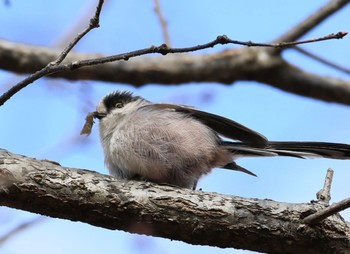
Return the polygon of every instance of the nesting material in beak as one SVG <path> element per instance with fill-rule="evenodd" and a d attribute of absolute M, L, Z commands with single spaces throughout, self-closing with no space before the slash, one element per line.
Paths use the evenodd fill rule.
<path fill-rule="evenodd" d="M 91 112 L 87 115 L 85 119 L 85 123 L 80 133 L 80 135 L 85 135 L 89 136 L 91 133 L 92 127 L 94 123 L 94 119 L 96 116 L 97 112 L 95 111 L 96 112 Z"/>

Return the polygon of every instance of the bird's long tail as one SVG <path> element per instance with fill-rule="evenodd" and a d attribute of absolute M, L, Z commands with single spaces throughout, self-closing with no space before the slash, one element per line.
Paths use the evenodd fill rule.
<path fill-rule="evenodd" d="M 234 155 L 238 157 L 255 156 L 284 156 L 304 158 L 313 158 L 318 157 L 336 159 L 350 159 L 350 145 L 346 144 L 335 143 L 321 142 L 305 142 L 273 141 L 269 141 L 266 147 L 262 148 L 255 148 L 243 143 L 235 142 L 225 142 L 224 144 Z"/>
<path fill-rule="evenodd" d="M 305 142 L 275 141 L 269 141 L 266 147 L 262 148 L 258 148 L 252 147 L 247 144 L 236 142 L 223 142 L 225 147 L 232 152 L 234 159 L 245 157 L 264 156 L 285 156 L 301 158 L 317 158 L 346 159 L 350 159 L 350 145 L 348 144 L 333 143 L 323 142 Z M 249 174 L 254 175 L 252 172 L 239 166 L 234 162 L 232 162 L 224 166 L 223 168 L 236 170 L 244 172 Z"/>

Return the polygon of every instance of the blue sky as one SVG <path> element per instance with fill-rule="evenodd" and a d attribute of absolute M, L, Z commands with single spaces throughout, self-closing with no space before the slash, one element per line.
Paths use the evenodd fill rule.
<path fill-rule="evenodd" d="M 289 94 L 262 84 L 251 82 L 237 82 L 230 86 L 213 83 L 200 84 L 194 83 L 177 86 L 148 85 L 138 89 L 127 85 L 87 81 L 81 82 L 66 81 L 62 79 L 41 79 L 16 95 L 0 109 L 0 147 L 15 153 L 58 161 L 63 166 L 85 168 L 104 173 L 103 157 L 98 138 L 96 125 L 88 140 L 78 134 L 83 124 L 86 110 L 93 111 L 96 104 L 106 93 L 118 89 L 127 89 L 152 101 L 174 102 L 192 105 L 204 110 L 231 118 L 260 132 L 272 140 L 324 141 L 350 143 L 350 107 L 322 102 Z M 218 35 L 225 34 L 234 39 L 246 41 L 267 42 L 273 40 L 323 5 L 328 1 L 300 1 L 286 0 L 254 1 L 250 0 L 224 1 L 176 1 L 162 0 L 161 4 L 168 23 L 172 44 L 176 47 L 190 46 L 210 41 Z M 332 167 L 335 171 L 332 189 L 332 201 L 336 202 L 349 196 L 350 162 L 321 159 L 301 160 L 289 158 L 240 159 L 240 164 L 256 173 L 257 178 L 235 172 L 216 169 L 200 181 L 199 186 L 203 190 L 246 197 L 265 198 L 288 202 L 307 202 L 315 198 L 315 193 L 322 187 L 327 168 Z M 177 253 L 181 252 L 202 253 L 250 253 L 245 251 L 191 245 L 179 242 L 98 228 L 81 223 L 55 219 L 48 219 L 18 235 L 0 247 L 0 251 L 7 254 L 30 253 L 84 253 L 108 252 L 113 253 Z M 0 5 L 1 39 L 51 47 L 64 44 L 72 25 L 82 20 L 87 24 L 90 18 L 86 14 L 90 8 L 94 9 L 97 1 L 49 1 L 41 0 L 25 1 L 10 1 L 10 6 Z M 101 27 L 88 34 L 76 47 L 74 51 L 115 54 L 161 44 L 163 40 L 159 23 L 153 9 L 153 1 L 107 1 L 101 17 Z M 306 45 L 303 47 L 348 67 L 350 57 L 349 38 Z M 305 38 L 317 37 L 340 31 L 349 31 L 350 23 L 348 15 L 350 9 L 348 6 L 308 33 Z M 291 50 L 286 50 L 283 55 L 296 65 L 315 73 L 349 79 L 345 74 L 330 69 Z M 19 223 L 34 218 L 33 214 L 6 208 L 0 208 L 0 236 Z M 0 93 L 25 77 L 0 70 Z M 238 46 L 216 46 L 204 52 L 218 52 Z M 344 211 L 343 216 L 350 221 L 350 211 Z"/>

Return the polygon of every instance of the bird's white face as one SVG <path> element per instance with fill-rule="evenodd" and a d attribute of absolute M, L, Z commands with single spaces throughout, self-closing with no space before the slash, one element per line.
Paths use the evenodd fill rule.
<path fill-rule="evenodd" d="M 103 100 L 101 100 L 98 105 L 96 109 L 96 112 L 99 114 L 101 114 L 101 116 L 105 114 L 106 116 L 107 114 L 107 108 Z"/>
<path fill-rule="evenodd" d="M 95 117 L 99 119 L 99 123 L 101 140 L 105 140 L 105 138 L 116 132 L 116 128 L 124 121 L 126 116 L 130 115 L 141 107 L 151 103 L 138 96 L 132 96 L 132 94 L 127 92 L 114 92 L 107 95 L 101 100 L 96 109 Z M 105 142 L 101 143 L 105 146 Z"/>

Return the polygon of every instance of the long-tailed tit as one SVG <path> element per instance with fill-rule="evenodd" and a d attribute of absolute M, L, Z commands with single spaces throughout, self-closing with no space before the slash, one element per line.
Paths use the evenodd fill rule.
<path fill-rule="evenodd" d="M 283 142 L 269 141 L 262 135 L 232 120 L 187 106 L 173 104 L 153 103 L 138 96 L 134 96 L 129 92 L 115 91 L 105 96 L 98 105 L 96 111 L 91 113 L 87 118 L 87 123 L 81 134 L 90 134 L 93 118 L 99 118 L 100 137 L 105 157 L 105 163 L 111 175 L 127 179 L 143 179 L 158 183 L 164 183 L 194 189 L 200 177 L 210 172 L 212 168 L 222 168 L 241 171 L 253 175 L 250 171 L 236 164 L 235 160 L 242 157 L 257 156 L 287 156 L 303 158 L 314 157 L 320 157 L 336 159 L 350 159 L 350 145 L 345 144 L 321 142 Z M 222 137 L 228 138 L 233 141 L 223 141 Z"/>

